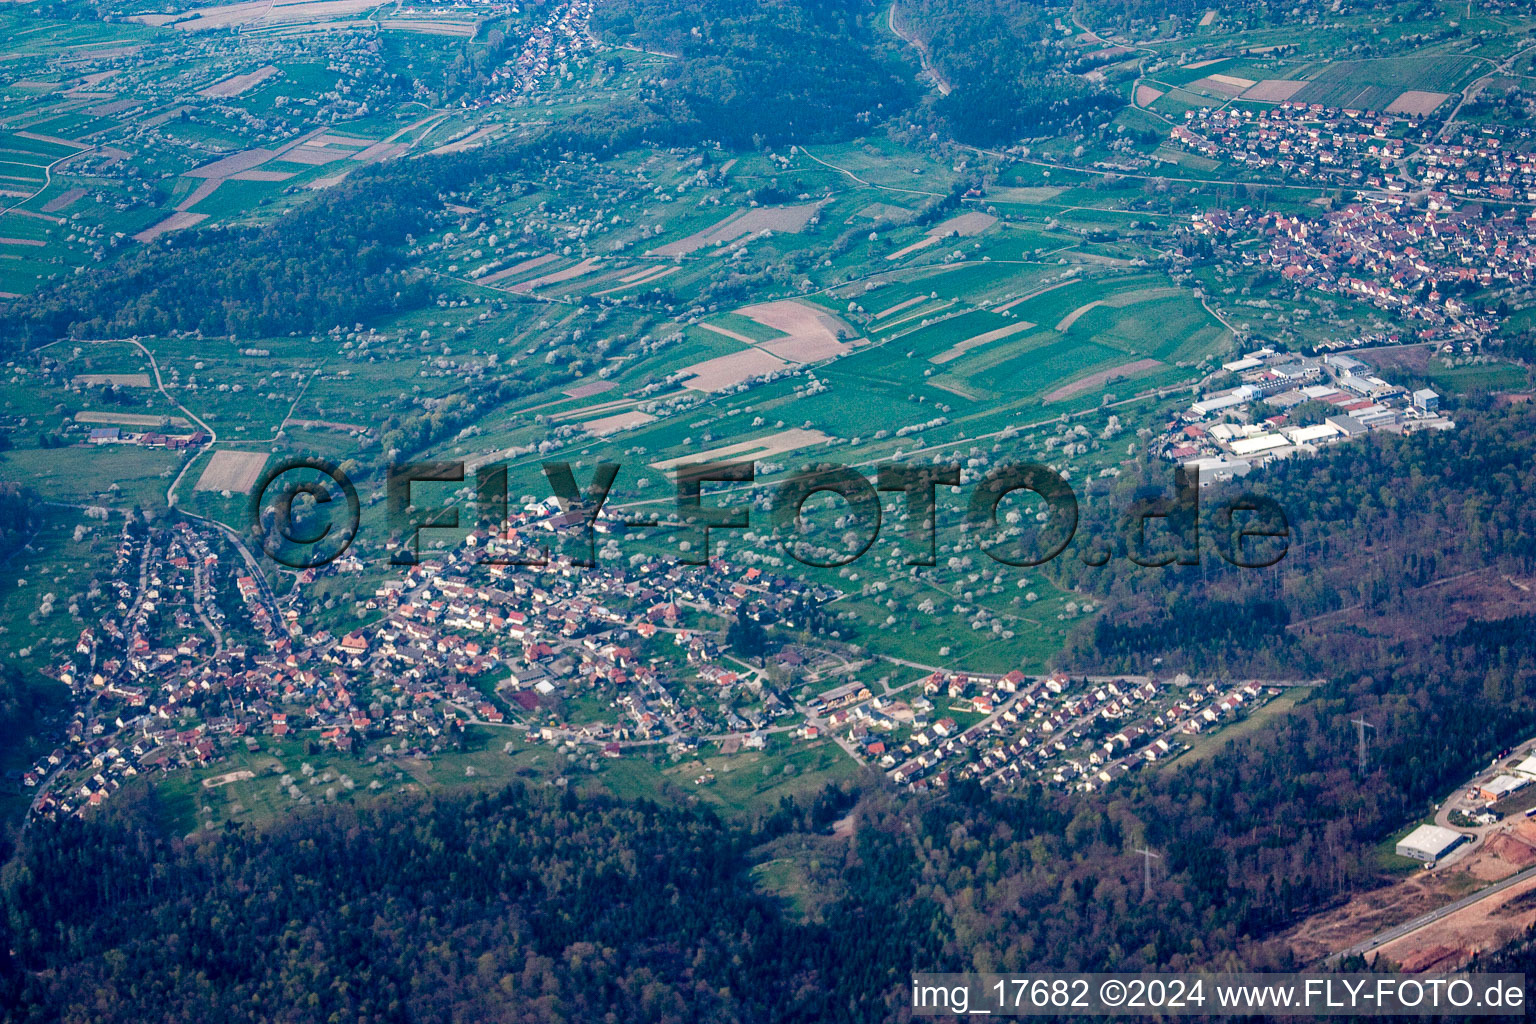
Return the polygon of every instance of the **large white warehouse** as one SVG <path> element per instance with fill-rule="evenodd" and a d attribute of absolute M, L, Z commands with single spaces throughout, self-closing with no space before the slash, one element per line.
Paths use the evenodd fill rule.
<path fill-rule="evenodd" d="M 1434 861 L 1449 852 L 1465 839 L 1464 835 L 1453 830 L 1434 825 L 1420 825 L 1396 844 L 1396 854 L 1423 861 Z"/>

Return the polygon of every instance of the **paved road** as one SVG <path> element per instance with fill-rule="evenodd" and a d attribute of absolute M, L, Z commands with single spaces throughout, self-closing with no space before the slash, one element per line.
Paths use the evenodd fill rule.
<path fill-rule="evenodd" d="M 1455 912 L 1529 879 L 1536 878 L 1536 867 L 1532 867 L 1445 906 L 1388 929 L 1329 958 L 1327 962 L 1334 963 L 1346 956 L 1363 954 L 1420 929 Z"/>
<path fill-rule="evenodd" d="M 1362 954 L 1420 929 L 1454 912 L 1498 893 L 1529 878 L 1536 877 L 1536 867 L 1532 867 L 1435 910 L 1381 932 L 1327 959 L 1332 963 L 1347 955 Z M 1480 848 L 1488 836 L 1508 824 L 1508 820 L 1485 826 L 1469 826 L 1451 825 L 1450 816 L 1454 811 L 1471 811 L 1479 801 L 1467 801 L 1464 796 L 1465 792 L 1476 787 L 1476 781 L 1494 766 L 1490 765 L 1476 774 L 1442 803 L 1435 817 L 1435 824 L 1461 832 L 1469 841 L 1438 861 L 1435 868 L 1444 868 L 1467 857 Z M 1515 746 L 1508 755 L 1496 759 L 1495 764 L 1536 753 L 1536 740 L 1529 740 Z"/>

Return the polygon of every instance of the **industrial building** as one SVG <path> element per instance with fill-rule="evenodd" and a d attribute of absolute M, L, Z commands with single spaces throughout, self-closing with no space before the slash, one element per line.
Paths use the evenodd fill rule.
<path fill-rule="evenodd" d="M 1461 833 L 1435 825 L 1420 825 L 1396 844 L 1397 855 L 1427 862 L 1436 861 L 1461 843 L 1466 837 Z"/>
<path fill-rule="evenodd" d="M 1530 784 L 1530 779 L 1507 774 L 1500 774 L 1491 780 L 1479 784 L 1478 793 L 1484 800 L 1495 801 L 1502 799 Z"/>

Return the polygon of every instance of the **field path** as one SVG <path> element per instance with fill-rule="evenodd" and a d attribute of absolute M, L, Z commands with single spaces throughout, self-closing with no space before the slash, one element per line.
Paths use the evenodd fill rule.
<path fill-rule="evenodd" d="M 67 154 L 44 166 L 45 176 L 44 183 L 32 194 L 18 200 L 0 212 L 0 217 L 10 213 L 25 203 L 29 202 L 45 192 L 51 185 L 51 172 L 54 167 L 87 153 L 93 152 L 101 147 L 99 143 Z"/>
<path fill-rule="evenodd" d="M 939 198 L 944 198 L 944 194 L 925 190 L 915 190 L 873 183 L 859 177 L 851 171 L 828 162 L 814 155 L 804 146 L 794 146 L 791 150 L 797 150 L 812 160 L 826 167 L 845 175 L 857 183 L 864 186 L 903 194 L 920 195 Z"/>

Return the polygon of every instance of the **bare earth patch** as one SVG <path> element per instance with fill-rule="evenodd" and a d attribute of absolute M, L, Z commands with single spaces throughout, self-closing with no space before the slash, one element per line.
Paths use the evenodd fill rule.
<path fill-rule="evenodd" d="M 1286 942 L 1302 962 L 1313 963 L 1367 939 L 1379 932 L 1450 902 L 1452 898 L 1438 879 L 1417 874 L 1400 882 L 1355 896 L 1344 905 L 1307 918 L 1287 936 Z"/>
<path fill-rule="evenodd" d="M 1142 84 L 1137 86 L 1135 94 L 1135 105 L 1142 107 L 1147 107 L 1164 95 L 1164 91 L 1149 85 Z"/>
<path fill-rule="evenodd" d="M 815 306 L 793 300 L 783 300 L 744 307 L 737 313 L 789 336 L 755 344 L 757 347 L 777 357 L 799 363 L 815 362 L 841 355 L 854 344 L 852 328 L 830 312 Z"/>
<path fill-rule="evenodd" d="M 1302 633 L 1349 630 L 1368 638 L 1402 639 L 1427 635 L 1443 636 L 1454 632 L 1474 620 L 1485 621 L 1536 613 L 1536 577 L 1503 574 L 1493 568 L 1468 573 L 1451 575 L 1405 592 L 1403 601 L 1389 612 L 1350 607 L 1296 623 L 1289 628 Z"/>
<path fill-rule="evenodd" d="M 1387 113 L 1400 113 L 1421 116 L 1431 114 L 1443 103 L 1450 98 L 1451 94 L 1408 89 L 1397 97 L 1386 108 Z"/>
<path fill-rule="evenodd" d="M 467 38 L 473 35 L 475 26 L 473 22 L 464 21 L 411 19 L 396 18 L 382 20 L 379 25 L 383 30 L 403 31 L 434 35 L 451 36 Z"/>
<path fill-rule="evenodd" d="M 1257 83 L 1242 93 L 1242 98 L 1255 101 L 1280 103 L 1290 99 L 1306 85 L 1306 81 L 1292 80 L 1267 79 Z"/>
<path fill-rule="evenodd" d="M 162 424 L 168 422 L 173 428 L 191 428 L 191 423 L 183 417 L 96 411 L 82 411 L 76 413 L 74 418 L 76 422 L 90 424 L 101 424 L 153 428 L 157 428 Z"/>
<path fill-rule="evenodd" d="M 1379 953 L 1391 961 L 1424 970 L 1432 966 L 1441 971 L 1460 964 L 1479 951 L 1501 948 L 1522 935 L 1536 920 L 1536 879 L 1530 879 L 1460 910 L 1381 947 Z"/>
<path fill-rule="evenodd" d="M 597 436 L 602 436 L 640 426 L 655 420 L 653 415 L 639 411 L 629 411 L 584 422 L 582 426 L 587 432 Z"/>
<path fill-rule="evenodd" d="M 525 294 L 546 286 L 566 282 L 598 270 L 598 261 L 596 257 L 589 257 L 562 270 L 551 273 L 532 280 L 514 285 L 511 290 L 520 294 Z"/>
<path fill-rule="evenodd" d="M 309 21 L 320 21 L 363 12 L 378 6 L 377 0 L 299 0 L 285 3 L 266 0 L 250 1 L 201 8 L 185 14 L 146 14 L 130 16 L 127 20 L 158 27 L 170 24 L 179 30 L 192 31 L 227 28 L 258 23 L 275 24 Z"/>
<path fill-rule="evenodd" d="M 722 336 L 750 345 L 754 345 L 755 341 L 751 338 L 726 328 L 706 323 L 701 323 L 697 325 L 703 329 Z"/>
<path fill-rule="evenodd" d="M 87 387 L 104 384 L 108 384 L 117 387 L 136 387 L 149 388 L 151 383 L 148 373 L 103 373 L 77 375 L 74 379 L 75 385 Z"/>
<path fill-rule="evenodd" d="M 255 773 L 249 770 L 243 769 L 211 777 L 202 781 L 203 788 L 210 789 L 218 788 L 234 782 L 244 781 L 255 778 Z"/>
<path fill-rule="evenodd" d="M 1053 200 L 1063 193 L 1065 189 L 1052 186 L 1007 186 L 988 190 L 987 195 L 989 199 L 997 202 L 1025 204 L 1039 204 Z"/>
<path fill-rule="evenodd" d="M 263 168 L 256 168 L 236 173 L 230 176 L 229 180 L 268 182 L 279 182 L 295 176 L 292 172 L 270 170 Z"/>
<path fill-rule="evenodd" d="M 661 461 L 651 464 L 654 469 L 666 472 L 686 462 L 714 462 L 742 460 L 749 456 L 755 459 L 768 458 L 804 448 L 827 443 L 831 438 L 818 430 L 794 428 L 761 437 L 678 458 Z"/>
<path fill-rule="evenodd" d="M 1212 74 L 1191 83 L 1191 88 L 1218 92 L 1228 96 L 1238 96 L 1257 84 L 1254 80 L 1219 74 Z"/>
<path fill-rule="evenodd" d="M 501 131 L 500 126 L 492 126 L 479 129 L 466 137 L 437 147 L 430 151 L 429 155 L 439 155 L 459 152 L 482 144 Z"/>
<path fill-rule="evenodd" d="M 957 343 L 946 350 L 930 357 L 930 363 L 943 364 L 960 357 L 970 350 L 1034 328 L 1036 324 L 1026 321 L 1022 321 L 986 333 L 974 336 Z"/>
<path fill-rule="evenodd" d="M 1131 377 L 1163 365 L 1159 360 L 1147 358 L 1124 364 L 1093 373 L 1056 389 L 1044 396 L 1044 402 L 1050 403 L 1067 399 L 1082 393 L 1102 387 L 1113 378 Z"/>
<path fill-rule="evenodd" d="M 911 216 L 911 211 L 906 208 L 882 203 L 874 203 L 860 209 L 847 220 L 862 219 L 873 221 L 904 221 Z"/>
<path fill-rule="evenodd" d="M 211 178 L 225 178 L 239 172 L 252 169 L 259 166 L 276 155 L 275 151 L 263 148 L 254 148 L 221 159 L 185 172 L 188 177 Z"/>
<path fill-rule="evenodd" d="M 620 278 L 620 284 L 614 287 L 595 292 L 594 296 L 602 296 L 626 290 L 643 285 L 649 285 L 677 271 L 680 267 L 672 266 L 666 267 L 652 268 L 638 274 L 631 274 Z"/>
<path fill-rule="evenodd" d="M 1056 324 L 1055 330 L 1059 332 L 1065 332 L 1081 317 L 1095 308 L 1107 304 L 1101 300 L 1095 300 L 1078 307 L 1070 312 Z"/>
<path fill-rule="evenodd" d="M 297 147 L 284 153 L 279 159 L 285 162 L 307 165 L 321 165 L 349 156 L 348 152 L 334 148 L 306 144 Z"/>
<path fill-rule="evenodd" d="M 894 253 L 887 255 L 886 260 L 896 260 L 934 244 L 952 234 L 968 237 L 980 234 L 994 225 L 997 219 L 990 215 L 979 212 L 969 212 L 950 219 L 930 229 L 924 238 Z"/>
<path fill-rule="evenodd" d="M 52 213 L 64 210 L 85 195 L 86 190 L 82 188 L 71 188 L 48 202 L 42 208 L 44 212 Z"/>
<path fill-rule="evenodd" d="M 206 214 L 183 212 L 176 212 L 169 217 L 133 235 L 134 240 L 142 242 L 152 241 L 161 234 L 193 226 L 208 218 Z"/>
<path fill-rule="evenodd" d="M 535 269 L 553 261 L 557 258 L 554 254 L 546 254 L 527 259 L 479 279 L 480 283 L 488 285 Z"/>
<path fill-rule="evenodd" d="M 573 399 L 579 399 L 605 392 L 614 388 L 616 384 L 610 381 L 595 381 L 574 386 L 563 391 L 564 394 Z"/>
<path fill-rule="evenodd" d="M 269 458 L 267 453 L 220 450 L 214 453 L 194 487 L 198 491 L 229 491 L 233 493 L 249 493 L 257 481 Z"/>
<path fill-rule="evenodd" d="M 1001 305 L 994 307 L 994 312 L 1006 312 L 1014 307 L 1053 290 L 1077 283 L 1079 281 L 1075 278 L 1056 283 L 1015 298 Z"/>
<path fill-rule="evenodd" d="M 690 365 L 685 372 L 692 375 L 683 382 L 685 387 L 704 392 L 717 392 L 734 386 L 753 377 L 771 373 L 784 368 L 790 364 L 756 347 Z"/>
<path fill-rule="evenodd" d="M 817 203 L 791 206 L 755 208 L 735 212 L 712 226 L 680 240 L 662 246 L 650 251 L 649 255 L 672 257 L 686 255 L 704 247 L 735 240 L 767 231 L 798 233 L 802 232 L 819 207 Z"/>
<path fill-rule="evenodd" d="M 1429 362 L 1435 351 L 1435 345 L 1431 343 L 1420 345 L 1408 345 L 1369 349 L 1363 349 L 1350 353 L 1378 368 L 1399 367 L 1421 373 L 1427 369 Z"/>
<path fill-rule="evenodd" d="M 880 311 L 876 313 L 874 319 L 879 320 L 905 309 L 922 302 L 926 300 L 926 296 L 917 296 Z"/>
<path fill-rule="evenodd" d="M 238 96 L 278 73 L 276 66 L 268 65 L 249 73 L 232 76 L 215 83 L 198 92 L 199 96 L 212 98 L 217 97 L 231 97 Z"/>

